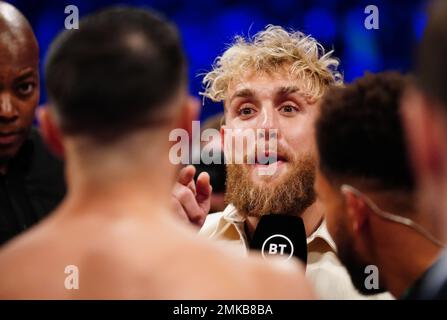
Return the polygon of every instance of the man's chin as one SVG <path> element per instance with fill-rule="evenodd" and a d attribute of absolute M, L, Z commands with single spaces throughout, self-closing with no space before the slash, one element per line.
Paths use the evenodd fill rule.
<path fill-rule="evenodd" d="M 315 199 L 313 191 L 315 165 L 312 157 L 304 157 L 296 161 L 286 161 L 268 166 L 253 165 L 245 164 L 241 165 L 229 164 L 227 167 L 227 184 L 226 201 L 233 204 L 239 211 L 245 214 L 254 212 L 258 214 L 269 213 L 300 213 L 313 203 Z"/>
<path fill-rule="evenodd" d="M 8 161 L 16 156 L 20 148 L 20 144 L 19 146 L 15 145 L 0 145 L 0 161 L 4 161 L 2 162 Z"/>

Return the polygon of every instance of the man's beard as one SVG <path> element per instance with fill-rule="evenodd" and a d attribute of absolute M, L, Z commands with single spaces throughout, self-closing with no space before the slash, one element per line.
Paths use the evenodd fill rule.
<path fill-rule="evenodd" d="M 348 271 L 354 286 L 361 294 L 367 295 L 371 295 L 386 292 L 380 280 L 380 274 L 377 274 L 378 278 L 378 289 L 371 288 L 367 288 L 365 281 L 367 277 L 371 275 L 370 271 L 365 273 L 366 267 L 371 264 L 366 262 L 355 252 L 354 245 L 354 240 L 350 235 L 345 221 L 339 221 L 333 238 L 337 246 L 337 256 Z M 372 281 L 366 281 L 369 283 Z"/>
<path fill-rule="evenodd" d="M 297 157 L 284 150 L 283 149 L 282 153 L 287 161 L 287 165 L 291 167 L 284 177 L 266 177 L 266 181 L 261 185 L 256 184 L 252 181 L 250 176 L 251 172 L 246 165 L 240 164 L 231 164 L 227 165 L 227 170 L 226 193 L 225 198 L 227 203 L 233 204 L 241 215 L 246 216 L 259 217 L 270 214 L 301 215 L 304 210 L 314 203 L 315 199 L 315 195 L 313 186 L 315 177 L 315 160 L 312 156 L 308 155 Z"/>

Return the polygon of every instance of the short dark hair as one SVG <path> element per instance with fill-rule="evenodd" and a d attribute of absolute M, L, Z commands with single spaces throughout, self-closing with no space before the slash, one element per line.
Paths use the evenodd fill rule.
<path fill-rule="evenodd" d="M 447 37 L 447 1 L 435 1 L 430 9 L 428 23 L 418 50 L 416 71 L 418 83 L 427 93 L 441 102 L 447 115 Z"/>
<path fill-rule="evenodd" d="M 45 72 L 47 90 L 60 121 L 63 132 L 67 134 L 85 134 L 97 138 L 105 137 L 109 139 L 120 135 L 130 130 L 159 123 L 165 120 L 166 115 L 160 107 L 174 97 L 179 90 L 186 77 L 186 64 L 178 32 L 174 26 L 157 13 L 144 9 L 125 7 L 113 7 L 90 15 L 80 20 L 79 29 L 64 30 L 52 44 L 46 61 Z"/>
<path fill-rule="evenodd" d="M 400 98 L 409 80 L 407 77 L 394 72 L 385 72 L 377 74 L 368 73 L 345 87 L 331 87 L 322 99 L 321 112 L 316 124 L 316 134 L 321 170 L 327 177 L 340 183 L 344 179 L 361 179 L 374 187 L 386 190 L 396 190 L 413 191 L 414 183 L 409 164 L 403 130 L 400 117 Z"/>

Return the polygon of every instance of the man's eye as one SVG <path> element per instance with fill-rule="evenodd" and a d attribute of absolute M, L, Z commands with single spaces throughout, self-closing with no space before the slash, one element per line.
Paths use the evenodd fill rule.
<path fill-rule="evenodd" d="M 30 94 L 33 92 L 35 85 L 34 83 L 30 82 L 26 82 L 18 85 L 17 89 L 20 95 L 24 95 L 25 96 Z"/>
<path fill-rule="evenodd" d="M 281 113 L 282 112 L 287 113 L 291 113 L 298 112 L 299 110 L 298 108 L 292 105 L 285 105 L 280 108 Z"/>
<path fill-rule="evenodd" d="M 248 116 L 252 115 L 255 111 L 253 108 L 249 107 L 243 107 L 239 109 L 239 115 L 244 116 Z"/>

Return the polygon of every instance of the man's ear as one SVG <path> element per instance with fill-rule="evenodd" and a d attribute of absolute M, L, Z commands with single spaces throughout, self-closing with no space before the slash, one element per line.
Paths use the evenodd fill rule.
<path fill-rule="evenodd" d="M 352 227 L 353 233 L 358 233 L 362 232 L 367 225 L 369 220 L 369 213 L 370 215 L 369 209 L 364 200 L 356 195 L 352 192 L 348 190 L 343 190 L 343 194 L 345 199 L 348 220 Z"/>
<path fill-rule="evenodd" d="M 37 110 L 37 114 L 38 120 L 40 124 L 40 131 L 43 138 L 47 145 L 54 154 L 62 159 L 64 156 L 64 150 L 62 142 L 62 136 L 59 128 L 56 122 L 50 106 L 45 105 L 41 107 Z"/>

